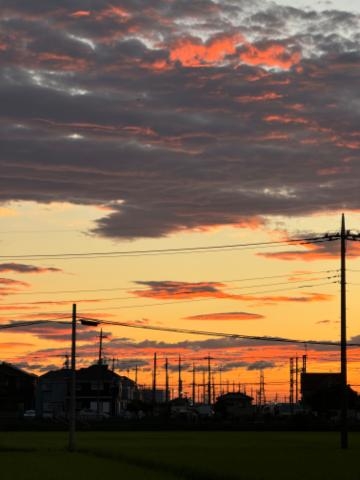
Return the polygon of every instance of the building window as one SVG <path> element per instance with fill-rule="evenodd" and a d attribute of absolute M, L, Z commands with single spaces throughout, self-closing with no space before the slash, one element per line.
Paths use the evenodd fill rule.
<path fill-rule="evenodd" d="M 99 381 L 92 381 L 91 384 L 91 390 L 94 391 L 98 391 L 103 390 L 104 387 L 103 382 Z"/>

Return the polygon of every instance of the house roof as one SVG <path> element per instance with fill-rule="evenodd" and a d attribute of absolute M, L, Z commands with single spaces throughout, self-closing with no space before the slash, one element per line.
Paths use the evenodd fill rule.
<path fill-rule="evenodd" d="M 7 375 L 7 376 L 32 378 L 33 379 L 37 378 L 37 375 L 33 374 L 34 373 L 29 373 L 11 364 L 6 362 L 2 362 L 1 364 L 0 362 L 0 374 Z"/>
<path fill-rule="evenodd" d="M 79 381 L 115 381 L 120 382 L 124 384 L 131 385 L 135 385 L 135 383 L 127 377 L 121 376 L 109 369 L 107 365 L 100 364 L 95 364 L 88 367 L 82 368 L 76 371 L 76 379 Z M 64 368 L 64 369 L 50 371 L 39 377 L 43 380 L 65 380 L 69 379 L 72 370 Z"/>
<path fill-rule="evenodd" d="M 77 379 L 82 380 L 98 380 L 100 379 L 104 381 L 106 380 L 110 381 L 115 380 L 120 380 L 120 376 L 114 372 L 110 370 L 106 364 L 95 364 L 78 370 L 77 369 L 76 376 L 77 374 Z"/>
<path fill-rule="evenodd" d="M 63 369 L 59 370 L 53 370 L 49 371 L 44 374 L 40 376 L 40 380 L 46 379 L 50 379 L 55 380 L 55 379 L 59 380 L 62 379 L 66 379 L 70 377 L 70 370 L 68 369 Z"/>

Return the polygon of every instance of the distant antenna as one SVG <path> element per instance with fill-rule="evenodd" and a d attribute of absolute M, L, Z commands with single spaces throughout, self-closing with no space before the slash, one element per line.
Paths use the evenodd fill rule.
<path fill-rule="evenodd" d="M 67 353 L 65 356 L 65 360 L 63 365 L 65 369 L 69 369 L 70 367 L 70 361 L 69 356 Z"/>
<path fill-rule="evenodd" d="M 103 338 L 107 338 L 107 336 L 103 334 L 102 328 L 100 331 L 99 342 L 99 349 L 98 364 L 101 365 L 104 363 L 103 360 Z"/>
<path fill-rule="evenodd" d="M 260 378 L 258 396 L 258 405 L 261 406 L 266 404 L 265 390 L 265 386 L 264 371 L 262 370 L 260 370 Z"/>
<path fill-rule="evenodd" d="M 183 388 L 181 374 L 181 358 L 179 354 L 178 363 L 178 397 L 181 398 L 182 398 L 183 392 L 182 393 Z"/>

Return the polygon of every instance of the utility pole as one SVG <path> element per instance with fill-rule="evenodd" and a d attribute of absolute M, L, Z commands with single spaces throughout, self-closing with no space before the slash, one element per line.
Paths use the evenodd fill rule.
<path fill-rule="evenodd" d="M 299 387 L 298 383 L 299 375 L 299 371 L 298 356 L 296 356 L 295 361 L 295 403 L 297 406 L 299 399 Z"/>
<path fill-rule="evenodd" d="M 195 388 L 196 390 L 195 375 L 195 364 L 193 363 L 192 380 L 192 396 L 193 406 L 196 402 L 196 393 Z"/>
<path fill-rule="evenodd" d="M 77 322 L 76 304 L 73 304 L 72 309 L 72 325 L 71 348 L 71 372 L 70 391 L 69 414 L 69 451 L 73 453 L 76 449 L 75 431 L 76 429 L 76 320 Z"/>
<path fill-rule="evenodd" d="M 345 216 L 343 212 L 341 219 L 341 226 L 340 233 L 326 235 L 327 240 L 331 241 L 340 239 L 340 355 L 341 371 L 340 375 L 341 379 L 341 434 L 341 449 L 348 449 L 348 399 L 347 376 L 347 340 L 346 325 L 347 321 L 346 316 L 346 241 L 360 241 L 360 234 L 353 233 L 345 228 Z"/>
<path fill-rule="evenodd" d="M 290 384 L 289 401 L 292 414 L 293 413 L 294 403 L 294 359 L 292 358 L 290 358 Z"/>
<path fill-rule="evenodd" d="M 205 405 L 206 401 L 206 389 L 205 374 L 205 370 L 203 370 L 202 374 L 202 378 L 203 394 L 203 402 Z"/>
<path fill-rule="evenodd" d="M 342 213 L 340 238 L 341 242 L 341 381 L 342 385 L 341 418 L 341 449 L 348 449 L 348 423 L 347 419 L 348 411 L 347 386 L 347 348 L 346 341 L 347 343 L 346 334 L 346 243 L 347 233 L 345 229 L 345 217 Z"/>
<path fill-rule="evenodd" d="M 98 360 L 98 364 L 101 365 L 103 364 L 103 360 L 102 356 L 103 352 L 103 338 L 107 338 L 105 337 L 107 336 L 103 335 L 102 327 L 100 331 L 99 342 L 99 351 Z"/>
<path fill-rule="evenodd" d="M 168 360 L 166 357 L 165 362 L 165 399 L 166 403 L 168 403 L 170 399 L 169 390 L 169 382 L 168 365 Z"/>
<path fill-rule="evenodd" d="M 182 393 L 183 388 L 182 386 L 181 369 L 181 357 L 179 354 L 178 361 L 178 397 L 181 398 L 182 398 Z"/>
<path fill-rule="evenodd" d="M 207 360 L 208 378 L 207 390 L 208 398 L 208 404 L 211 405 L 212 390 L 211 386 L 212 388 L 211 382 L 212 384 L 211 373 L 211 362 L 210 364 L 212 357 L 209 356 L 205 357 L 205 360 Z"/>
<path fill-rule="evenodd" d="M 219 391 L 220 393 L 218 394 L 222 395 L 223 394 L 222 385 L 222 367 L 220 364 L 219 369 Z"/>
<path fill-rule="evenodd" d="M 157 355 L 155 351 L 153 361 L 153 374 L 152 393 L 152 402 L 154 406 L 156 402 L 156 384 L 157 366 Z"/>
<path fill-rule="evenodd" d="M 215 372 L 212 376 L 212 401 L 211 403 L 215 404 L 216 400 L 216 396 L 215 392 L 216 386 L 215 379 L 216 381 L 215 376 Z"/>

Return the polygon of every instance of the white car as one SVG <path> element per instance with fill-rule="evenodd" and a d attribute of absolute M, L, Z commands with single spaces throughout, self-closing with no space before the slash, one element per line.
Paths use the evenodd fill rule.
<path fill-rule="evenodd" d="M 34 410 L 26 410 L 23 415 L 24 418 L 35 418 L 36 416 L 36 411 Z"/>

